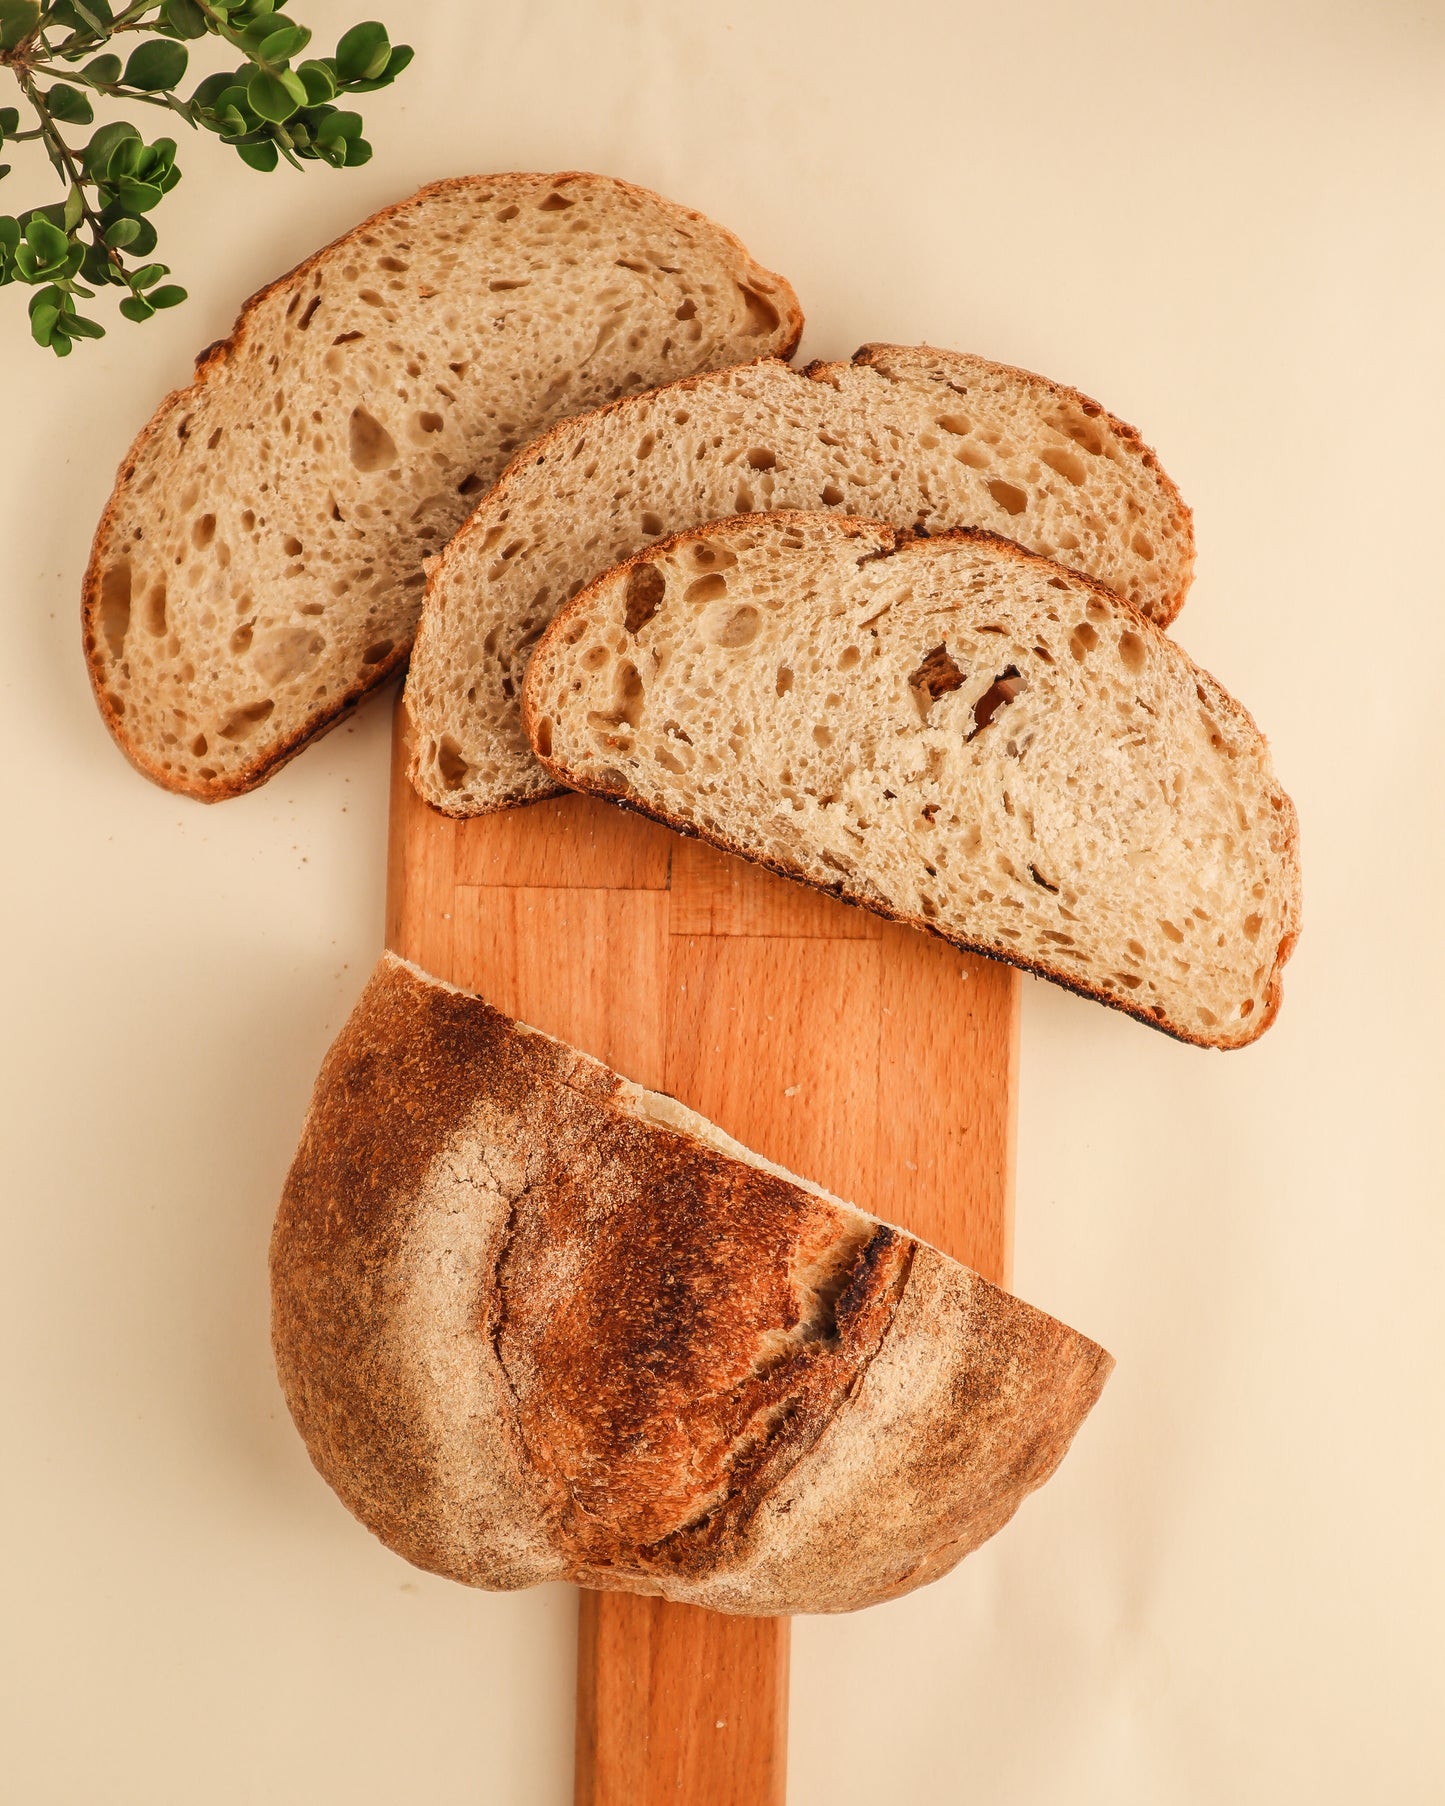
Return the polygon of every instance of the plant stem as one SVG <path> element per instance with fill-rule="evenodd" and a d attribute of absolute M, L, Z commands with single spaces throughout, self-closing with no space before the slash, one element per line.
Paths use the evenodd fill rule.
<path fill-rule="evenodd" d="M 16 69 L 15 73 L 22 90 L 37 115 L 43 140 L 52 164 L 80 197 L 83 217 L 90 228 L 95 247 L 102 252 L 132 294 L 139 294 L 119 252 L 105 243 L 105 225 L 92 207 L 86 195 L 86 182 L 70 148 L 65 142 L 28 72 Z M 68 278 L 57 286 L 68 287 L 73 278 Z"/>

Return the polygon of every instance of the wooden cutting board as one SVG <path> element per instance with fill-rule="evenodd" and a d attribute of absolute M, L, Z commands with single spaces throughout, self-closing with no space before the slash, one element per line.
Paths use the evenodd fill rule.
<path fill-rule="evenodd" d="M 911 1229 L 995 1281 L 1009 1279 L 1019 1008 L 1019 974 L 810 891 L 594 799 L 571 796 L 485 819 L 457 823 L 423 806 L 405 779 L 405 719 L 399 702 L 394 733 L 386 944 L 437 976 L 479 993 L 502 1011 L 571 1042 L 643 1085 L 671 1093 L 755 1150 L 887 1220 Z M 584 1806 L 782 1806 L 785 1794 L 788 1620 L 735 1618 L 629 1595 L 582 1592 L 579 1619 L 576 1803 Z"/>

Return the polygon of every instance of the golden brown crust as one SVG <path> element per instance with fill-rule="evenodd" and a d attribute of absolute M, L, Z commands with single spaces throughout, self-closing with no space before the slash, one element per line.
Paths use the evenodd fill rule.
<path fill-rule="evenodd" d="M 915 1241 L 799 1183 L 743 1160 L 651 1112 L 646 1096 L 601 1066 L 387 956 L 326 1060 L 272 1238 L 273 1341 L 284 1394 L 317 1468 L 367 1526 L 411 1561 L 475 1585 L 514 1586 L 560 1576 L 746 1611 L 845 1610 L 921 1583 L 997 1527 L 1057 1463 L 1112 1364 L 1102 1350 Z"/>
<path fill-rule="evenodd" d="M 843 902 L 932 935 L 965 952 L 1007 963 L 1086 998 L 1113 1007 L 1174 1039 L 1205 1048 L 1231 1050 L 1253 1044 L 1276 1019 L 1282 1000 L 1282 972 L 1299 938 L 1299 903 L 1294 901 L 1293 924 L 1276 949 L 1262 1009 L 1244 1034 L 1228 1041 L 1208 1037 L 1011 948 L 966 937 L 924 917 L 896 910 L 875 894 L 849 891 L 846 875 L 825 885 L 784 861 L 768 857 L 726 835 L 707 830 L 655 807 L 591 774 L 572 771 L 537 747 L 532 686 L 524 683 L 521 700 L 522 723 L 536 758 L 563 790 L 581 790 L 656 821 L 685 836 L 700 839 Z M 830 513 L 830 524 L 844 533 L 876 535 L 889 541 L 886 549 L 872 556 L 892 557 L 926 542 L 987 544 L 1007 556 L 1056 570 L 1066 568 L 986 529 L 962 527 L 929 534 Z M 719 520 L 657 541 L 583 589 L 560 610 L 536 643 L 534 658 L 565 635 L 567 623 L 587 610 L 600 587 L 688 542 L 732 531 L 765 518 L 756 514 Z M 1238 715 L 1261 740 L 1265 739 L 1249 712 L 1193 661 L 1149 618 L 1089 574 L 1068 569 L 1068 576 L 1136 618 L 1136 631 L 1168 643 L 1172 656 L 1184 661 L 1218 708 Z M 1298 818 L 1292 801 L 1280 791 L 1285 862 L 1298 872 Z M 808 522 L 808 514 L 793 509 L 766 516 L 771 520 Z"/>
<path fill-rule="evenodd" d="M 500 180 L 567 182 L 600 180 L 705 225 L 734 247 L 743 261 L 758 268 L 738 236 L 693 209 L 685 208 L 637 184 L 578 170 L 555 173 L 521 172 L 440 179 L 373 214 L 252 294 L 241 306 L 230 336 L 211 344 L 197 356 L 192 383 L 169 393 L 139 432 L 117 470 L 116 479 L 96 529 L 82 585 L 81 624 L 87 671 L 98 709 L 112 738 L 137 771 L 162 787 L 204 802 L 223 801 L 256 788 L 294 758 L 304 747 L 341 724 L 369 696 L 383 688 L 405 670 L 411 647 L 401 644 L 342 695 L 317 709 L 307 724 L 239 770 L 210 781 L 192 780 L 158 765 L 126 732 L 123 719 L 103 685 L 96 657 L 102 570 L 122 495 L 147 445 L 181 409 L 194 406 L 201 389 L 235 358 L 262 303 L 282 289 L 299 289 L 316 267 L 368 233 L 439 195 L 461 192 Z M 776 299 L 792 332 L 782 356 L 790 359 L 800 341 L 805 321 L 792 286 L 774 272 L 765 272 L 778 283 Z"/>

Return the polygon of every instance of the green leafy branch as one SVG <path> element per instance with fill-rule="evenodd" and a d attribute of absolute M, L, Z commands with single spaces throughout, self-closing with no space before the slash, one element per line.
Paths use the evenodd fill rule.
<path fill-rule="evenodd" d="M 361 114 L 334 105 L 339 96 L 368 93 L 390 84 L 413 59 L 409 46 L 392 46 L 384 25 L 368 21 L 345 32 L 331 57 L 301 59 L 313 35 L 266 0 L 142 0 L 114 9 L 108 0 L 0 0 L 0 69 L 13 77 L 32 123 L 23 124 L 19 107 L 0 107 L 0 158 L 9 144 L 38 142 L 64 187 L 64 199 L 0 219 L 0 286 L 15 282 L 31 286 L 30 319 L 33 339 L 64 357 L 77 339 L 104 337 L 104 326 L 78 311 L 104 285 L 124 288 L 120 314 L 137 324 L 186 299 L 185 289 L 165 281 L 170 267 L 152 260 L 158 236 L 149 216 L 180 179 L 175 139 L 160 136 L 151 142 L 127 119 L 103 124 L 82 144 L 67 139 L 65 128 L 95 124 L 94 97 L 161 108 L 232 146 L 245 163 L 261 172 L 314 160 L 345 169 L 370 160 Z M 236 68 L 209 75 L 183 98 L 190 61 L 189 41 L 218 38 L 242 59 Z M 133 33 L 138 39 L 124 59 L 109 45 Z M 0 160 L 0 180 L 12 171 Z"/>

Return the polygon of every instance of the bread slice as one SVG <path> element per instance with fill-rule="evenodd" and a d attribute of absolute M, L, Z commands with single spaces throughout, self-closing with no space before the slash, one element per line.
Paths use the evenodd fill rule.
<path fill-rule="evenodd" d="M 564 424 L 516 459 L 433 570 L 407 694 L 415 731 L 412 779 L 426 801 L 453 815 L 481 814 L 556 792 L 528 753 L 515 710 L 526 657 L 553 612 L 584 584 L 663 535 L 752 510 L 827 508 L 934 531 L 961 525 L 988 527 L 1091 574 L 1165 625 L 1181 606 L 1192 573 L 1191 514 L 1138 435 L 1079 392 L 981 358 L 932 349 L 870 345 L 847 364 L 814 364 L 804 375 L 771 361 L 689 380 Z"/>
<path fill-rule="evenodd" d="M 1299 930 L 1299 875 L 1295 816 L 1251 717 L 1154 625 L 1102 586 L 985 532 L 961 530 L 930 539 L 819 513 L 740 517 L 678 536 L 603 577 L 562 611 L 541 640 L 527 674 L 524 713 L 533 744 L 556 781 L 598 793 L 869 908 L 1045 976 L 1197 1044 L 1232 1048 L 1257 1038 L 1279 1009 L 1281 970 Z"/>
<path fill-rule="evenodd" d="M 417 1565 L 472 1585 L 512 1589 L 558 1578 L 758 1615 L 849 1610 L 900 1594 L 944 1573 L 1003 1524 L 1056 1467 L 1114 1364 L 1103 1349 L 937 1252 L 751 1154 L 696 1114 L 387 955 L 324 1063 L 275 1225 L 271 1251 L 274 1347 L 284 1394 L 316 1467 L 349 1508 L 392 1549 Z"/>
<path fill-rule="evenodd" d="M 752 261 L 740 241 L 701 215 L 610 177 L 571 173 L 496 175 L 439 182 L 369 219 L 246 303 L 230 339 L 202 354 L 195 382 L 167 398 L 127 455 L 97 532 L 84 586 L 84 643 L 99 707 L 122 749 L 145 774 L 166 787 L 212 802 L 253 788 L 406 663 L 421 602 L 424 556 L 446 542 L 516 448 L 563 416 L 689 373 L 796 347 L 803 320 L 790 286 Z"/>

